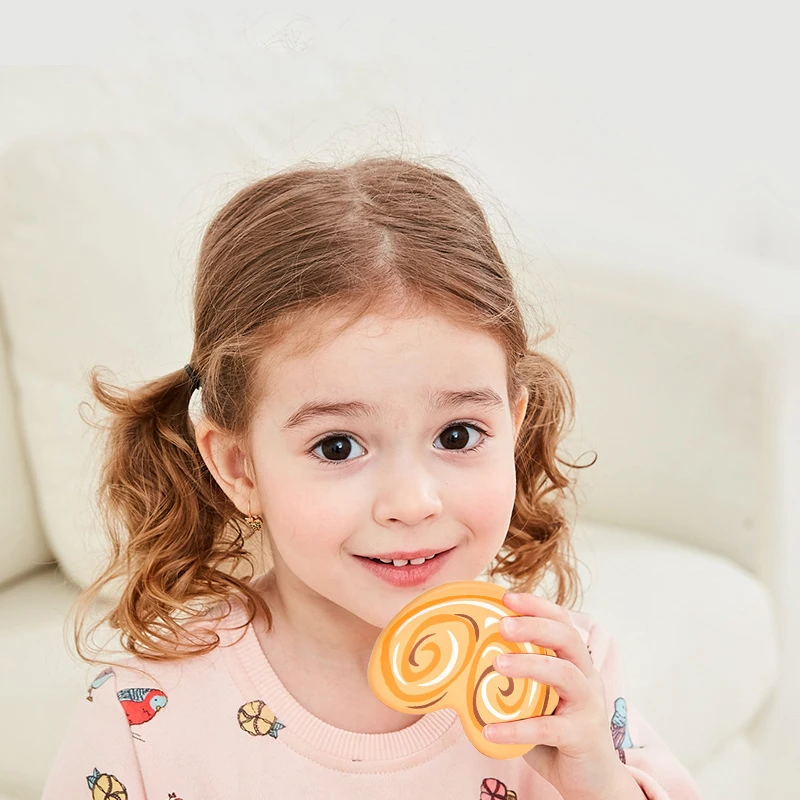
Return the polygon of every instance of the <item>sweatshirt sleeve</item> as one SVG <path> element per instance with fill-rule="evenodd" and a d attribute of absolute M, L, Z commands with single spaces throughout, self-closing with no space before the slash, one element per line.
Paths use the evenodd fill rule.
<path fill-rule="evenodd" d="M 113 669 L 109 668 L 102 671 L 93 681 L 87 697 L 81 699 L 68 726 L 43 790 L 42 800 L 86 800 L 90 798 L 124 798 L 128 800 L 146 800 L 143 782 L 131 731 L 124 709 L 118 699 L 116 675 Z"/>
<path fill-rule="evenodd" d="M 638 783 L 648 800 L 703 800 L 701 793 L 689 773 L 662 739 L 654 731 L 628 699 L 624 672 L 617 644 L 609 633 L 595 622 L 591 629 L 587 644 L 595 665 L 603 678 L 613 740 L 620 759 Z"/>

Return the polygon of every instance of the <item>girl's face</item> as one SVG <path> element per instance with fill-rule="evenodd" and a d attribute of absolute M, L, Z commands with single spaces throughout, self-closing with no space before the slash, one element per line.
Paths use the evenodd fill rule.
<path fill-rule="evenodd" d="M 506 368 L 503 350 L 489 335 L 459 327 L 436 315 L 400 319 L 375 315 L 364 318 L 308 356 L 271 359 L 269 392 L 256 413 L 249 442 L 253 482 L 251 512 L 261 514 L 272 549 L 275 576 L 284 603 L 301 603 L 336 621 L 352 615 L 373 626 L 384 627 L 400 608 L 424 590 L 448 581 L 476 579 L 494 558 L 506 537 L 515 497 L 514 442 L 528 401 L 526 392 L 511 409 L 506 392 Z M 369 557 L 391 558 L 420 551 L 441 554 L 421 568 L 376 565 Z M 341 403 L 339 410 L 313 407 Z"/>

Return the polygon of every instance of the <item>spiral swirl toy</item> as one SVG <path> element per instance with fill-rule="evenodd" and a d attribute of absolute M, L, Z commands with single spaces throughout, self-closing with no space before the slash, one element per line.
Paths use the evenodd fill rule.
<path fill-rule="evenodd" d="M 556 655 L 554 651 L 528 642 L 509 642 L 502 637 L 499 627 L 500 618 L 518 615 L 501 602 L 506 588 L 483 581 L 458 581 L 444 584 L 421 594 L 402 609 L 382 631 L 373 648 L 368 668 L 368 680 L 373 693 L 388 707 L 401 712 L 424 714 L 446 707 L 456 710 L 468 739 L 480 752 L 497 759 L 513 758 L 528 752 L 534 745 L 489 742 L 482 734 L 483 727 L 489 723 L 519 720 L 553 713 L 560 699 L 552 687 L 527 678 L 512 678 L 496 672 L 492 663 L 498 654 L 524 653 Z"/>

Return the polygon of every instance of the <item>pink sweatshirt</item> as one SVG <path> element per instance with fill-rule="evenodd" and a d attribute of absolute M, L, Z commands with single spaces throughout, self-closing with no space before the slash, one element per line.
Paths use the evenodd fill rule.
<path fill-rule="evenodd" d="M 557 800 L 563 796 L 520 758 L 496 760 L 479 753 L 467 740 L 455 711 L 447 708 L 424 715 L 410 726 L 397 732 L 378 734 L 354 733 L 331 726 L 306 711 L 288 692 L 266 658 L 253 629 L 232 630 L 247 619 L 243 605 L 233 601 L 228 625 L 217 628 L 222 644 L 208 654 L 170 662 L 155 662 L 129 657 L 98 674 L 89 691 L 91 702 L 82 697 L 47 780 L 42 800 L 76 800 L 110 798 L 118 800 L 234 800 L 238 798 L 351 798 L 469 800 Z M 622 667 L 614 640 L 585 613 L 569 612 L 605 682 L 609 722 L 620 758 L 650 800 L 701 800 L 700 792 L 676 757 L 626 699 Z"/>

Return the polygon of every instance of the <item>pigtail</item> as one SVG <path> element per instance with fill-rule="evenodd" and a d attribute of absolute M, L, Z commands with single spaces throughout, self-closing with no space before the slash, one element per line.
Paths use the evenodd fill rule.
<path fill-rule="evenodd" d="M 523 383 L 529 390 L 529 405 L 519 433 L 515 454 L 517 488 L 514 506 L 505 542 L 489 571 L 489 576 L 503 575 L 516 591 L 527 592 L 542 584 L 548 571 L 555 581 L 556 592 L 552 600 L 572 609 L 578 601 L 581 588 L 571 537 L 571 527 L 565 513 L 564 497 L 568 491 L 575 502 L 574 487 L 575 480 L 560 470 L 559 465 L 582 469 L 593 464 L 578 465 L 562 460 L 556 453 L 566 430 L 574 421 L 575 400 L 573 386 L 563 366 L 542 352 L 528 350 L 521 357 L 515 371 L 517 378 L 512 387 L 518 389 Z"/>
<path fill-rule="evenodd" d="M 197 447 L 188 407 L 194 383 L 184 368 L 130 390 L 119 390 L 100 380 L 95 369 L 91 374 L 91 390 L 96 400 L 110 412 L 103 460 L 98 491 L 99 506 L 110 545 L 109 559 L 102 574 L 81 594 L 75 605 L 74 639 L 79 656 L 91 663 L 107 663 L 88 657 L 81 637 L 88 609 L 114 581 L 122 581 L 113 607 L 88 630 L 87 638 L 105 623 L 120 634 L 120 646 L 129 653 L 157 660 L 209 652 L 220 642 L 213 630 L 203 630 L 194 647 L 185 648 L 186 641 L 194 636 L 186 622 L 202 617 L 208 607 L 227 599 L 234 590 L 244 595 L 252 619 L 258 609 L 271 624 L 271 615 L 262 598 L 247 585 L 254 572 L 252 557 L 246 549 L 246 538 L 252 535 L 238 511 L 213 478 Z M 233 574 L 242 563 L 250 566 L 250 576 L 245 580 Z"/>

